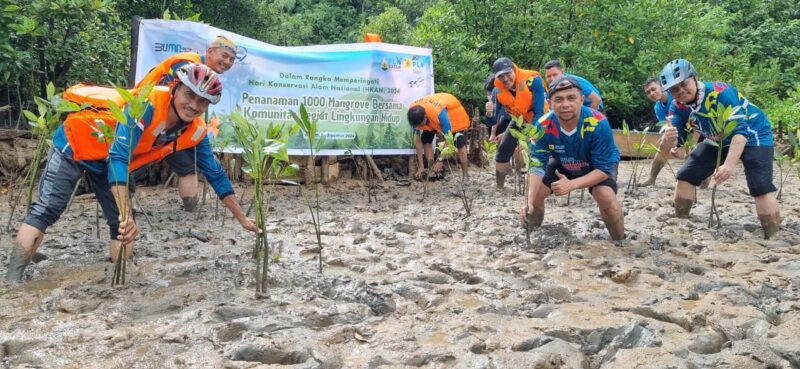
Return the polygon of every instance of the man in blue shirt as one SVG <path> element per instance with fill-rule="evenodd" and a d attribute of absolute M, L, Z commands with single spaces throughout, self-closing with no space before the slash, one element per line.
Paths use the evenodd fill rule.
<path fill-rule="evenodd" d="M 667 64 L 660 75 L 662 90 L 670 92 L 674 98 L 667 118 L 670 126 L 666 128 L 662 139 L 665 146 L 671 149 L 682 142 L 678 132 L 683 132 L 687 124 L 707 138 L 690 155 L 678 172 L 674 206 L 677 217 L 687 218 L 695 200 L 695 187 L 711 174 L 718 185 L 730 178 L 738 162 L 742 161 L 750 195 L 754 197 L 756 211 L 767 239 L 780 229 L 779 207 L 774 195 L 776 189 L 772 181 L 774 144 L 770 122 L 763 111 L 748 100 L 732 86 L 723 82 L 698 82 L 696 69 L 685 59 L 676 59 Z M 734 129 L 727 135 L 714 126 L 713 115 L 725 109 L 731 109 L 731 117 L 727 121 L 736 123 Z M 720 144 L 724 160 L 718 168 L 716 162 Z"/>
<path fill-rule="evenodd" d="M 645 94 L 650 101 L 654 102 L 654 109 L 656 118 L 659 126 L 663 126 L 666 120 L 669 107 L 672 103 L 673 99 L 669 92 L 663 92 L 658 79 L 652 76 L 644 83 L 643 87 Z M 655 156 L 652 162 L 649 179 L 640 185 L 647 186 L 654 185 L 658 175 L 668 160 L 666 153 L 662 153 Z"/>
<path fill-rule="evenodd" d="M 565 73 L 559 61 L 557 60 L 551 60 L 544 65 L 547 82 L 552 83 L 557 78 L 564 76 L 568 76 L 573 78 L 579 82 L 583 96 L 585 97 L 583 105 L 602 112 L 604 110 L 604 106 L 601 93 L 593 84 L 584 78 L 573 74 Z"/>
<path fill-rule="evenodd" d="M 529 176 L 529 190 L 525 206 L 522 208 L 523 222 L 531 227 L 541 227 L 545 210 L 545 200 L 552 192 L 561 197 L 577 189 L 588 188 L 599 207 L 601 216 L 612 239 L 618 241 L 624 239 L 624 223 L 622 210 L 616 197 L 617 186 L 616 179 L 620 156 L 614 141 L 612 132 L 606 117 L 600 112 L 584 106 L 584 98 L 579 81 L 569 76 L 564 76 L 553 81 L 550 87 L 549 98 L 552 109 L 539 120 L 540 127 L 545 131 L 544 135 L 530 146 L 533 163 Z"/>
<path fill-rule="evenodd" d="M 199 118 L 207 109 L 210 104 L 220 102 L 222 86 L 216 73 L 205 65 L 189 64 L 178 70 L 179 81 L 171 89 L 156 87 L 148 97 L 148 105 L 142 118 L 133 126 L 120 123 L 115 124 L 114 140 L 110 143 L 102 141 L 86 119 L 91 119 L 93 110 L 69 113 L 54 134 L 46 165 L 39 184 L 39 194 L 18 231 L 8 264 L 6 279 L 10 281 L 20 281 L 28 264 L 42 242 L 46 229 L 57 221 L 65 209 L 76 183 L 85 173 L 91 184 L 109 227 L 110 239 L 109 248 L 112 262 L 116 260 L 121 244 L 126 244 L 126 257 L 131 257 L 133 250 L 133 242 L 138 230 L 126 192 L 128 173 L 138 165 L 143 165 L 158 159 L 167 153 L 185 146 L 197 147 L 198 167 L 207 178 L 225 206 L 231 211 L 244 229 L 254 232 L 259 231 L 253 220 L 248 219 L 239 205 L 232 186 L 223 168 L 214 158 L 204 124 Z M 129 213 L 123 223 L 120 208 Z M 126 121 L 133 121 L 125 107 Z"/>

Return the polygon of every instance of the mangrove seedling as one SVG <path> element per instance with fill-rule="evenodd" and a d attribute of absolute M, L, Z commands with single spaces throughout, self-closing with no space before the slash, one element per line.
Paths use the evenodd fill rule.
<path fill-rule="evenodd" d="M 301 186 L 301 193 L 310 212 L 316 236 L 318 250 L 319 264 L 319 272 L 322 273 L 322 256 L 323 248 L 321 240 L 320 202 L 319 185 L 317 182 L 314 167 L 318 153 L 324 143 L 325 139 L 324 135 L 318 135 L 318 121 L 310 119 L 304 103 L 299 106 L 299 114 L 293 111 L 289 111 L 303 135 L 308 145 L 308 153 L 310 157 L 310 168 L 306 168 L 310 173 L 307 177 L 311 181 L 310 185 L 314 186 L 314 196 L 313 203 Z"/>
<path fill-rule="evenodd" d="M 241 156 L 245 164 L 241 170 L 252 179 L 254 190 L 254 203 L 256 224 L 258 229 L 253 250 L 253 257 L 256 262 L 256 271 L 255 276 L 257 293 L 266 293 L 268 288 L 268 280 L 269 264 L 271 259 L 267 228 L 267 223 L 269 215 L 269 208 L 276 179 L 293 175 L 298 171 L 298 166 L 290 163 L 287 148 L 289 135 L 297 132 L 297 124 L 286 130 L 280 125 L 259 125 L 247 119 L 237 110 L 231 114 L 234 131 L 241 144 L 242 150 Z M 269 186 L 266 195 L 264 191 L 265 180 Z"/>
<path fill-rule="evenodd" d="M 487 166 L 496 153 L 498 145 L 498 144 L 487 139 L 485 139 L 482 143 L 483 151 L 487 154 L 484 158 L 484 164 Z"/>
<path fill-rule="evenodd" d="M 52 145 L 51 137 L 60 124 L 61 116 L 66 113 L 82 110 L 86 105 L 82 106 L 70 101 L 62 99 L 60 95 L 55 95 L 55 87 L 51 81 L 46 87 L 46 92 L 47 100 L 36 96 L 34 98 L 38 113 L 38 116 L 32 112 L 27 110 L 23 110 L 24 116 L 28 119 L 32 134 L 36 137 L 37 143 L 33 159 L 26 176 L 26 180 L 28 184 L 26 203 L 26 208 L 29 212 L 32 203 L 33 191 L 37 183 L 36 179 L 39 173 L 40 165 L 48 148 Z"/>
<path fill-rule="evenodd" d="M 782 190 L 785 182 L 788 177 L 791 173 L 790 169 L 791 165 L 791 158 L 787 155 L 775 151 L 773 154 L 774 159 L 778 166 L 779 170 L 779 185 L 778 192 L 776 198 L 779 201 L 781 201 L 782 195 Z M 790 167 L 784 170 L 787 165 Z"/>
<path fill-rule="evenodd" d="M 148 84 L 135 94 L 122 88 L 115 87 L 116 91 L 124 99 L 127 113 L 111 99 L 107 103 L 107 108 L 116 120 L 116 127 L 111 127 L 102 120 L 98 119 L 94 121 L 95 137 L 109 148 L 116 137 L 116 129 L 125 125 L 131 132 L 144 115 L 149 104 L 148 96 L 153 88 L 153 84 Z M 127 170 L 125 174 L 125 185 L 112 185 L 111 190 L 119 205 L 120 223 L 126 223 L 132 216 L 132 203 L 129 190 L 131 171 Z M 125 284 L 127 244 L 123 242 L 119 248 L 111 284 L 113 286 Z M 127 144 L 127 167 L 130 168 L 134 146 Z M 108 165 L 113 174 L 114 166 Z"/>
<path fill-rule="evenodd" d="M 518 141 L 519 148 L 522 150 L 525 173 L 529 173 L 533 167 L 543 165 L 533 155 L 531 150 L 534 142 L 542 138 L 546 131 L 539 125 L 529 124 L 525 124 L 523 116 L 511 117 L 516 124 L 516 128 L 509 128 L 509 131 Z M 532 229 L 532 225 L 525 221 L 526 229 L 526 241 L 529 248 L 531 245 L 530 236 Z M 528 176 L 526 175 L 525 185 L 523 190 L 525 194 L 525 204 L 529 204 L 528 181 Z"/>
<path fill-rule="evenodd" d="M 705 142 L 718 148 L 716 157 L 715 168 L 715 174 L 721 164 L 724 142 L 733 132 L 737 125 L 737 120 L 751 118 L 744 114 L 738 114 L 742 106 L 733 106 L 717 103 L 706 113 L 698 113 L 698 115 L 708 118 L 712 121 L 710 128 L 712 133 L 710 137 L 707 137 Z M 718 210 L 716 204 L 716 193 L 718 185 L 716 181 L 712 189 L 711 204 L 711 210 L 709 215 L 708 228 L 712 227 L 716 218 L 716 226 L 721 228 L 721 223 Z"/>
<path fill-rule="evenodd" d="M 452 173 L 452 168 L 450 167 L 449 160 L 457 155 L 457 149 L 455 143 L 455 137 L 452 132 L 448 132 L 445 136 L 445 141 L 438 144 L 438 149 L 440 153 L 440 158 L 448 163 L 448 170 Z M 471 215 L 471 207 L 473 199 L 469 198 L 466 189 L 467 175 L 463 170 L 460 183 L 459 196 L 465 211 L 464 219 Z"/>
<path fill-rule="evenodd" d="M 366 145 L 363 138 L 357 135 L 356 136 L 353 141 L 352 146 L 345 151 L 345 154 L 352 158 L 357 174 L 360 173 L 366 184 L 366 191 L 368 203 L 372 203 L 373 199 L 377 202 L 377 195 L 374 190 L 373 178 L 374 174 L 370 164 L 372 157 L 371 153 L 367 153 L 365 149 Z M 363 157 L 361 161 L 359 161 L 358 152 Z"/>

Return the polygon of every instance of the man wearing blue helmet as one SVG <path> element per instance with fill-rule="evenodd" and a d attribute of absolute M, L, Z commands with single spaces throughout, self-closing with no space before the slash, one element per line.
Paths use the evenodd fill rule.
<path fill-rule="evenodd" d="M 675 146 L 683 141 L 679 135 L 689 122 L 693 130 L 699 130 L 707 139 L 698 145 L 678 172 L 674 203 L 676 216 L 687 218 L 695 199 L 695 188 L 710 174 L 718 185 L 730 178 L 738 161 L 742 161 L 750 195 L 754 197 L 758 217 L 764 231 L 764 237 L 768 238 L 780 229 L 779 207 L 773 192 L 777 190 L 772 181 L 773 139 L 770 122 L 763 111 L 751 103 L 732 86 L 723 82 L 702 82 L 697 80 L 697 72 L 688 60 L 678 59 L 670 62 L 664 67 L 659 79 L 663 91 L 671 93 L 675 102 L 670 107 L 667 119 L 670 126 L 666 128 L 663 137 L 664 146 L 674 152 Z M 729 135 L 724 136 L 714 128 L 713 121 L 707 114 L 721 108 L 731 108 L 736 126 Z M 720 143 L 723 147 L 724 162 L 715 170 L 717 153 Z"/>

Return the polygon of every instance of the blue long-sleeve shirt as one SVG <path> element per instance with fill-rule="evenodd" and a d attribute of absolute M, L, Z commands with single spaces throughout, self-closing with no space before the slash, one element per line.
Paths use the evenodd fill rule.
<path fill-rule="evenodd" d="M 718 106 L 730 107 L 734 110 L 739 109 L 732 115 L 741 115 L 736 121 L 736 127 L 732 133 L 722 141 L 723 146 L 729 145 L 733 135 L 744 135 L 747 139 L 746 146 L 773 146 L 774 142 L 771 128 L 771 124 L 766 115 L 761 109 L 751 103 L 732 86 L 723 82 L 698 82 L 698 99 L 695 105 L 685 105 L 676 101 L 670 107 L 668 118 L 671 124 L 680 132 L 685 131 L 687 123 L 708 139 L 718 143 L 721 135 L 713 126 L 712 118 L 702 116 Z"/>
<path fill-rule="evenodd" d="M 667 102 L 665 103 L 660 100 L 656 101 L 654 105 L 654 111 L 658 122 L 663 122 L 667 120 L 668 113 L 671 106 L 673 102 L 673 98 L 670 92 L 666 92 L 667 98 Z"/>
<path fill-rule="evenodd" d="M 547 163 L 552 156 L 569 174 L 579 177 L 587 174 L 596 169 L 600 170 L 611 176 L 615 165 L 620 161 L 620 154 L 614 142 L 613 135 L 608 121 L 604 115 L 597 111 L 582 105 L 577 127 L 571 132 L 566 132 L 562 129 L 557 117 L 551 110 L 538 122 L 545 131 L 544 136 L 531 145 L 531 155 L 534 160 L 534 165 L 531 169 L 531 173 L 540 176 L 544 176 Z"/>
<path fill-rule="evenodd" d="M 587 107 L 591 107 L 591 101 L 589 98 L 592 92 L 596 93 L 601 100 L 598 110 L 604 110 L 604 103 L 602 100 L 602 95 L 599 90 L 593 84 L 583 77 L 568 73 L 566 73 L 563 75 L 573 78 L 578 81 L 581 86 L 582 93 L 585 97 L 583 105 Z"/>

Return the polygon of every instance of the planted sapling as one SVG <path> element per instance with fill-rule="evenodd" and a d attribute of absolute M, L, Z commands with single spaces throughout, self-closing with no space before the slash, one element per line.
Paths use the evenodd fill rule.
<path fill-rule="evenodd" d="M 526 124 L 522 116 L 511 117 L 515 122 L 517 128 L 509 128 L 509 131 L 518 141 L 519 146 L 523 153 L 523 158 L 525 173 L 529 173 L 533 167 L 543 165 L 537 159 L 532 156 L 531 148 L 533 143 L 543 137 L 545 133 L 544 129 L 540 125 Z M 532 226 L 529 222 L 525 222 L 526 230 L 526 241 L 528 246 L 531 247 L 530 237 Z M 527 189 L 528 185 L 528 176 L 526 176 L 526 183 L 524 187 L 525 199 L 525 204 L 529 204 L 529 194 Z"/>
<path fill-rule="evenodd" d="M 301 104 L 299 108 L 299 114 L 293 111 L 289 111 L 303 135 L 308 145 L 310 160 L 310 168 L 306 168 L 310 173 L 307 177 L 312 182 L 311 185 L 314 186 L 314 195 L 313 204 L 301 186 L 300 191 L 310 211 L 317 242 L 319 261 L 319 272 L 322 273 L 322 254 L 323 248 L 321 240 L 320 201 L 319 185 L 316 180 L 314 167 L 317 155 L 324 143 L 325 136 L 321 135 L 317 138 L 318 126 L 317 120 L 311 120 L 304 104 Z"/>
<path fill-rule="evenodd" d="M 52 82 L 46 86 L 46 100 L 35 95 L 34 99 L 37 107 L 38 115 L 28 110 L 23 110 L 23 114 L 28 120 L 31 127 L 32 134 L 37 138 L 37 145 L 34 154 L 33 160 L 26 176 L 26 180 L 28 184 L 26 203 L 27 210 L 30 210 L 33 196 L 33 190 L 37 183 L 36 178 L 39 173 L 40 165 L 48 148 L 52 145 L 51 137 L 60 124 L 61 116 L 66 113 L 79 111 L 86 107 L 61 98 L 61 96 L 55 94 L 55 88 Z"/>
<path fill-rule="evenodd" d="M 246 164 L 242 170 L 253 180 L 254 194 L 253 203 L 255 211 L 256 226 L 260 230 L 256 235 L 253 251 L 253 257 L 256 261 L 256 271 L 255 276 L 257 293 L 266 293 L 268 286 L 268 275 L 270 259 L 270 249 L 267 228 L 269 208 L 276 179 L 293 175 L 298 171 L 298 165 L 290 164 L 287 149 L 288 138 L 290 134 L 295 134 L 297 130 L 297 125 L 293 125 L 288 131 L 279 125 L 259 125 L 245 118 L 238 110 L 231 114 L 234 131 L 242 147 L 242 158 Z M 268 182 L 268 192 L 264 193 L 264 183 Z"/>
<path fill-rule="evenodd" d="M 109 100 L 107 104 L 108 109 L 113 115 L 117 122 L 115 127 L 111 127 L 102 120 L 95 120 L 93 128 L 95 129 L 94 135 L 98 141 L 109 147 L 116 138 L 115 130 L 122 126 L 127 127 L 129 131 L 133 130 L 144 115 L 149 104 L 148 97 L 153 87 L 150 83 L 135 94 L 115 86 L 116 92 L 126 101 L 127 114 L 114 102 Z M 130 170 L 125 173 L 125 185 L 112 185 L 112 192 L 118 204 L 121 224 L 126 224 L 133 214 L 129 190 Z M 118 252 L 111 284 L 113 286 L 125 283 L 127 255 L 127 246 L 126 242 L 121 242 Z M 130 168 L 134 146 L 127 144 L 126 168 Z M 114 172 L 114 165 L 109 164 L 110 171 Z M 113 177 L 117 177 L 116 172 Z"/>
<path fill-rule="evenodd" d="M 440 153 L 440 158 L 443 160 L 447 160 L 456 156 L 458 151 L 455 144 L 455 138 L 452 132 L 448 132 L 445 136 L 445 141 L 438 144 L 438 148 Z M 471 207 L 473 199 L 469 198 L 466 189 L 467 175 L 463 170 L 460 185 L 459 196 L 462 202 L 465 212 L 464 218 L 471 216 Z M 452 168 L 450 168 L 449 161 L 447 161 L 448 165 L 448 169 L 452 172 Z"/>
<path fill-rule="evenodd" d="M 751 118 L 744 114 L 738 114 L 742 106 L 727 106 L 718 102 L 706 113 L 698 113 L 698 114 L 711 120 L 711 136 L 706 138 L 706 142 L 718 148 L 716 157 L 715 168 L 715 173 L 718 171 L 721 164 L 723 150 L 724 146 L 723 142 L 731 135 L 737 126 L 737 120 Z M 708 227 L 712 227 L 715 218 L 717 227 L 721 226 L 719 214 L 716 204 L 716 197 L 717 185 L 716 181 L 712 189 L 711 204 L 711 210 L 709 216 Z"/>

